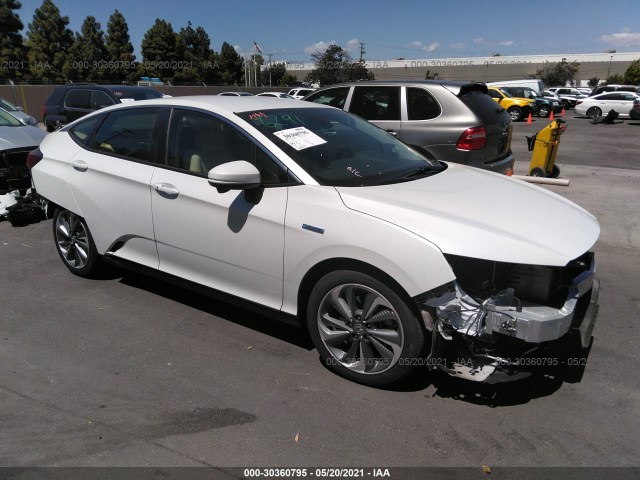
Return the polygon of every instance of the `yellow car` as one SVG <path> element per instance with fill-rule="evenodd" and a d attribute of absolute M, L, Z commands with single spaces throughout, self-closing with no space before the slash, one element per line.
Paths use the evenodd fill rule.
<path fill-rule="evenodd" d="M 513 122 L 525 120 L 523 119 L 535 109 L 535 100 L 514 97 L 500 89 L 496 87 L 488 87 L 488 94 L 508 112 Z"/>

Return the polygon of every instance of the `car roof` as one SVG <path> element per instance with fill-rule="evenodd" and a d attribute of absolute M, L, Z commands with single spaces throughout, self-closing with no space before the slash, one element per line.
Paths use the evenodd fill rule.
<path fill-rule="evenodd" d="M 341 83 L 324 87 L 320 90 L 327 88 L 351 86 L 397 86 L 422 86 L 427 85 L 444 87 L 456 95 L 460 93 L 463 88 L 471 86 L 476 90 L 478 85 L 482 85 L 485 89 L 487 85 L 481 82 L 465 81 L 435 80 L 369 80 L 371 81 L 347 82 Z"/>
<path fill-rule="evenodd" d="M 93 115 L 112 110 L 123 108 L 137 108 L 147 106 L 166 106 L 199 108 L 229 115 L 235 114 L 237 112 L 266 109 L 278 109 L 285 108 L 289 109 L 312 108 L 333 108 L 318 104 L 305 102 L 289 102 L 283 103 L 281 99 L 273 97 L 243 96 L 233 96 L 201 95 L 199 96 L 189 96 L 151 99 L 115 105 L 98 110 Z"/>

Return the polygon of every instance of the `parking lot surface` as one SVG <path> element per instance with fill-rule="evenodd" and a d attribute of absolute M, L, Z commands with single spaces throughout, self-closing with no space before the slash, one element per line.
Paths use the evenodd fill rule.
<path fill-rule="evenodd" d="M 462 382 L 420 369 L 409 382 L 390 390 L 367 388 L 342 379 L 324 368 L 304 331 L 150 278 L 118 271 L 105 280 L 82 280 L 67 272 L 53 246 L 50 220 L 19 228 L 0 221 L 0 466 L 473 466 L 637 466 L 640 425 L 640 376 L 637 372 L 640 295 L 639 154 L 640 122 L 627 121 L 616 125 L 597 125 L 567 116 L 568 129 L 563 136 L 557 162 L 570 187 L 545 187 L 580 204 L 598 217 L 603 231 L 595 248 L 601 285 L 600 313 L 589 359 L 581 382 L 569 383 L 561 375 L 537 377 L 517 383 L 493 386 Z M 526 174 L 529 155 L 525 139 L 548 124 L 544 118 L 530 124 L 515 124 L 513 139 L 517 174 Z"/>

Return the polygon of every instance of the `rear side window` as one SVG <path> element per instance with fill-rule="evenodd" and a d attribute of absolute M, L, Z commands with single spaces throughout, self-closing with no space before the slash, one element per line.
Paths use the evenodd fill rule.
<path fill-rule="evenodd" d="M 95 129 L 101 122 L 104 118 L 104 115 L 98 115 L 86 120 L 79 123 L 69 130 L 69 133 L 73 140 L 85 147 L 89 146 L 92 138 L 93 133 Z"/>
<path fill-rule="evenodd" d="M 411 120 L 425 120 L 435 118 L 439 116 L 441 112 L 441 109 L 439 104 L 433 96 L 427 91 L 421 88 L 407 88 L 407 97 L 408 119 Z"/>
<path fill-rule="evenodd" d="M 350 106 L 350 112 L 355 114 L 367 120 L 400 120 L 400 87 L 387 86 L 375 87 L 368 86 L 366 87 L 355 87 Z"/>
<path fill-rule="evenodd" d="M 150 162 L 157 162 L 156 148 L 159 142 L 154 142 L 154 131 L 160 118 L 160 108 L 138 108 L 132 109 L 120 110 L 110 113 L 98 130 L 92 143 L 93 148 L 105 154 L 113 154 L 128 158 Z"/>
<path fill-rule="evenodd" d="M 342 109 L 344 107 L 347 96 L 349 92 L 349 87 L 340 87 L 317 92 L 305 100 L 307 101 L 327 105 Z"/>

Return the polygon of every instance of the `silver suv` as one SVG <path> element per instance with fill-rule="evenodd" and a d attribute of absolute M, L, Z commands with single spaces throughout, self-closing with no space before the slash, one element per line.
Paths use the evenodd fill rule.
<path fill-rule="evenodd" d="M 355 114 L 369 121 L 417 149 L 430 158 L 464 164 L 500 173 L 508 173 L 513 167 L 514 158 L 510 147 L 512 132 L 511 118 L 508 113 L 488 96 L 486 84 L 442 81 L 371 81 L 340 84 L 320 89 L 306 96 L 303 100 L 333 106 Z"/>

